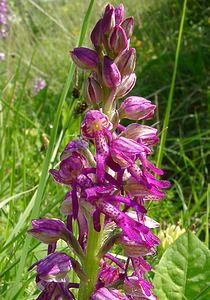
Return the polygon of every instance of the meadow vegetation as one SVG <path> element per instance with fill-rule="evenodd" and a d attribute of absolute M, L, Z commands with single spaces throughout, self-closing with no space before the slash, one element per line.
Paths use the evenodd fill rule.
<path fill-rule="evenodd" d="M 9 4 L 9 38 L 0 40 L 0 51 L 6 54 L 5 60 L 0 62 L 0 210 L 0 294 L 3 299 L 33 299 L 37 293 L 34 281 L 35 273 L 28 273 L 27 268 L 36 260 L 42 258 L 46 251 L 46 247 L 34 241 L 26 243 L 26 232 L 29 228 L 31 217 L 59 217 L 59 207 L 66 190 L 64 186 L 57 186 L 48 175 L 48 167 L 55 167 L 58 162 L 59 155 L 68 141 L 80 135 L 79 128 L 85 110 L 83 95 L 85 74 L 81 71 L 74 73 L 73 65 L 69 74 L 70 62 L 69 50 L 77 46 L 83 21 L 89 1 L 60 0 L 56 1 L 10 0 Z M 209 170 L 210 162 L 210 109 L 208 72 L 209 60 L 208 31 L 210 22 L 208 15 L 208 0 L 189 0 L 187 6 L 171 109 L 166 139 L 161 166 L 165 171 L 164 178 L 173 183 L 167 192 L 167 197 L 162 201 L 157 201 L 149 207 L 149 216 L 160 222 L 162 231 L 172 225 L 179 225 L 180 229 L 191 230 L 208 247 L 209 238 L 208 223 L 210 200 Z M 137 83 L 131 95 L 140 95 L 152 101 L 158 108 L 154 118 L 149 121 L 158 128 L 161 137 L 170 91 L 183 4 L 182 0 L 147 1 L 143 0 L 125 0 L 126 15 L 135 15 L 135 30 L 131 45 L 137 49 Z M 83 46 L 90 46 L 87 37 L 107 2 L 105 0 L 95 1 Z M 46 87 L 34 95 L 34 83 L 37 78 L 46 80 Z M 157 264 L 164 250 L 163 247 L 153 261 L 153 265 Z M 158 145 L 154 147 L 153 160 L 158 161 Z M 207 294 L 201 300 L 209 299 Z M 111 1 L 115 6 L 119 1 Z M 121 250 L 115 247 L 116 254 Z"/>

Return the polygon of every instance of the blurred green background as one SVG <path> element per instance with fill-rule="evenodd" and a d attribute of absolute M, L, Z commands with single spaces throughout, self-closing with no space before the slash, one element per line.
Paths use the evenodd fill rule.
<path fill-rule="evenodd" d="M 0 61 L 0 162 L 1 166 L 0 177 L 0 217 L 1 247 L 0 274 L 1 278 L 0 295 L 9 299 L 8 293 L 13 286 L 25 238 L 25 231 L 29 228 L 30 214 L 33 204 L 32 197 L 37 188 L 53 125 L 59 99 L 68 75 L 70 61 L 69 50 L 76 46 L 89 1 L 55 0 L 9 0 L 8 4 L 9 12 L 8 23 L 9 33 L 7 39 L 0 39 L 0 52 L 5 53 L 5 60 Z M 179 224 L 181 228 L 193 230 L 202 241 L 206 241 L 206 226 L 208 226 L 207 193 L 209 178 L 210 152 L 210 134 L 209 63 L 209 28 L 210 24 L 208 0 L 188 0 L 173 100 L 162 166 L 165 171 L 164 177 L 172 182 L 172 186 L 168 190 L 166 199 L 152 205 L 148 214 L 162 224 L 163 229 L 170 224 Z M 174 65 L 176 49 L 183 4 L 183 0 L 164 0 L 160 1 L 144 0 L 123 1 L 126 11 L 126 16 L 135 15 L 135 29 L 131 44 L 137 51 L 137 83 L 130 95 L 139 95 L 152 101 L 158 108 L 155 116 L 149 123 L 155 124 L 161 134 L 168 99 Z M 79 70 L 78 79 L 79 95 L 72 94 L 72 87 L 68 92 L 58 130 L 58 141 L 54 157 L 51 161 L 53 165 L 57 162 L 63 147 L 68 140 L 79 136 L 79 125 L 84 114 L 82 97 L 84 78 L 88 75 Z M 50 179 L 44 190 L 40 216 L 49 216 L 60 217 L 59 206 L 66 191 L 66 187 L 58 186 Z M 90 46 L 89 35 L 96 21 L 100 17 L 107 2 L 100 0 L 95 1 L 88 32 L 82 46 Z M 33 276 L 28 279 L 27 268 L 24 268 L 24 287 L 20 293 L 20 299 L 34 299 L 33 292 L 37 293 L 33 280 Z M 45 252 L 46 247 L 36 244 L 27 258 L 27 266 Z M 46 87 L 34 96 L 34 83 L 37 78 L 45 79 Z M 158 146 L 155 147 L 152 159 L 155 163 L 157 158 Z M 112 1 L 112 5 L 117 5 L 119 1 Z M 70 125 L 66 128 L 68 118 L 70 118 Z"/>

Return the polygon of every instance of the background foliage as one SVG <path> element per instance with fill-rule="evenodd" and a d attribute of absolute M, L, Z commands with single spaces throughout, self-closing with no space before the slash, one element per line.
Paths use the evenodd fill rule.
<path fill-rule="evenodd" d="M 68 75 L 70 62 L 69 50 L 76 46 L 84 16 L 88 5 L 88 1 L 55 0 L 27 0 L 9 0 L 9 37 L 5 40 L 0 40 L 0 52 L 6 52 L 6 61 L 0 61 L 0 135 L 1 142 L 0 153 L 0 209 L 0 230 L 1 234 L 0 247 L 0 296 L 12 300 L 11 294 L 17 274 L 25 237 L 25 232 L 30 226 L 30 213 L 35 204 L 35 195 L 42 168 L 58 107 L 58 102 Z M 149 215 L 159 221 L 163 230 L 171 224 L 175 224 L 186 230 L 194 232 L 201 241 L 208 245 L 208 218 L 210 195 L 210 187 L 208 190 L 210 155 L 210 112 L 208 67 L 209 63 L 208 31 L 210 23 L 208 1 L 202 0 L 188 0 L 175 88 L 162 166 L 165 171 L 165 177 L 173 183 L 163 202 L 158 202 L 149 209 Z M 151 121 L 151 125 L 155 123 L 161 133 L 171 83 L 183 0 L 164 0 L 160 1 L 144 0 L 123 1 L 126 8 L 126 15 L 135 15 L 135 30 L 131 45 L 137 48 L 137 84 L 131 94 L 144 96 L 159 106 L 156 115 Z M 59 154 L 68 140 L 79 136 L 79 125 L 83 115 L 82 108 L 83 99 L 82 93 L 85 74 L 79 73 L 78 87 L 81 91 L 80 95 L 72 95 L 73 86 L 69 89 L 56 136 L 56 145 L 51 162 L 52 166 L 58 162 Z M 28 274 L 27 267 L 35 260 L 44 256 L 46 248 L 36 243 L 31 245 L 26 261 L 20 289 L 13 299 L 34 299 L 36 292 L 33 273 Z M 41 206 L 41 216 L 59 216 L 59 205 L 66 191 L 65 187 L 59 187 L 50 179 L 44 189 Z M 88 32 L 89 33 L 102 12 L 106 1 L 95 1 Z M 35 96 L 33 92 L 34 82 L 38 77 L 46 80 L 47 86 Z M 153 152 L 153 160 L 157 160 L 158 146 Z M 83 45 L 90 47 L 88 33 Z M 153 267 L 159 262 L 161 255 L 154 258 Z M 112 1 L 114 6 L 118 1 Z M 159 250 L 162 254 L 165 249 Z"/>

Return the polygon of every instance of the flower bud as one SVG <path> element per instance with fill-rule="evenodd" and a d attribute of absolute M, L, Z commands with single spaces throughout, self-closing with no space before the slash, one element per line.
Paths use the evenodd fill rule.
<path fill-rule="evenodd" d="M 108 4 L 105 9 L 105 10 L 102 21 L 102 32 L 107 35 L 109 34 L 112 29 L 115 25 L 115 11 L 114 7 L 110 4 Z"/>
<path fill-rule="evenodd" d="M 156 107 L 155 105 L 152 105 L 150 101 L 144 98 L 140 97 L 133 96 L 125 99 L 122 103 L 120 107 L 119 113 L 121 118 L 127 118 L 133 120 L 139 120 L 146 119 L 153 115 Z"/>
<path fill-rule="evenodd" d="M 116 24 L 119 24 L 123 21 L 124 17 L 124 6 L 121 2 L 115 9 L 115 20 Z"/>
<path fill-rule="evenodd" d="M 121 82 L 121 75 L 116 65 L 113 60 L 112 60 L 107 56 L 105 56 L 104 59 L 102 67 L 102 75 L 104 83 L 106 86 L 111 88 L 119 86 Z"/>
<path fill-rule="evenodd" d="M 112 30 L 110 33 L 108 43 L 109 47 L 114 53 L 118 55 L 120 53 L 125 49 L 127 48 L 128 44 L 128 42 L 126 34 L 122 27 L 118 25 L 116 25 Z"/>
<path fill-rule="evenodd" d="M 132 36 L 134 28 L 134 19 L 133 17 L 129 17 L 125 19 L 121 24 L 121 26 L 125 31 L 128 39 L 130 39 Z"/>
<path fill-rule="evenodd" d="M 116 96 L 117 98 L 121 98 L 128 94 L 133 88 L 136 82 L 136 75 L 137 74 L 133 73 L 130 75 L 124 76 L 121 82 L 121 83 L 117 89 Z"/>
<path fill-rule="evenodd" d="M 87 83 L 87 87 L 86 91 L 88 102 L 91 104 L 99 104 L 101 101 L 103 97 L 103 92 L 101 87 L 99 83 L 92 77 L 88 77 Z"/>
<path fill-rule="evenodd" d="M 74 50 L 70 52 L 72 59 L 77 66 L 83 69 L 92 69 L 96 68 L 99 61 L 99 58 L 96 52 L 96 51 L 93 50 L 88 48 L 82 47 L 78 47 L 80 48 L 74 48 Z"/>
<path fill-rule="evenodd" d="M 45 258 L 41 260 L 37 263 L 37 272 L 39 277 L 44 280 L 48 282 L 66 282 L 65 278 L 67 274 L 67 273 L 72 267 L 71 262 L 71 258 L 66 254 L 62 252 L 56 252 L 49 255 Z"/>
<path fill-rule="evenodd" d="M 143 145 L 149 146 L 153 145 L 159 141 L 159 139 L 157 136 L 157 129 L 153 128 L 149 126 L 144 125 L 135 123 L 128 125 L 123 133 L 123 136 L 134 140 L 138 142 L 141 141 L 145 144 Z"/>
<path fill-rule="evenodd" d="M 135 48 L 129 48 L 129 49 L 124 51 L 117 59 L 116 61 L 115 61 L 120 72 L 122 76 L 127 75 L 129 75 L 134 71 L 136 62 L 136 52 Z"/>
<path fill-rule="evenodd" d="M 91 40 L 93 44 L 96 49 L 102 45 L 102 19 L 100 19 L 96 24 L 91 33 Z"/>
<path fill-rule="evenodd" d="M 66 228 L 64 222 L 58 219 L 52 218 L 45 218 L 41 219 L 36 219 L 32 220 L 32 229 L 28 230 L 28 233 L 42 242 L 48 244 L 56 242 L 58 239 L 63 238 L 64 234 Z"/>
<path fill-rule="evenodd" d="M 88 162 L 86 158 L 84 156 L 74 152 L 72 155 L 61 161 L 59 170 L 54 169 L 50 169 L 49 172 L 53 177 L 53 179 L 57 182 L 61 184 L 70 185 L 72 184 L 72 180 L 76 179 L 81 173 L 84 168 L 88 166 Z"/>
<path fill-rule="evenodd" d="M 72 155 L 74 151 L 75 152 L 76 152 L 85 156 L 86 152 L 86 150 L 88 147 L 88 143 L 86 141 L 82 140 L 71 140 L 66 146 L 60 157 L 60 159 L 61 161 L 66 159 Z"/>
<path fill-rule="evenodd" d="M 140 256 L 151 255 L 152 255 L 155 253 L 155 249 L 150 246 L 146 241 L 142 240 L 142 242 L 138 241 L 131 240 L 127 235 L 123 234 L 121 234 L 120 242 L 126 254 L 130 257 L 136 258 Z"/>

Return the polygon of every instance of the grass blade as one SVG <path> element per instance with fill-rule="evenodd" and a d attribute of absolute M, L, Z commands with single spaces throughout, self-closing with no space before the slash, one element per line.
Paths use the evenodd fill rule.
<path fill-rule="evenodd" d="M 157 168 L 161 168 L 165 144 L 166 140 L 167 132 L 172 104 L 176 77 L 178 65 L 180 49 L 183 31 L 183 28 L 185 19 L 187 3 L 187 0 L 184 0 L 183 8 L 182 11 L 182 15 L 180 24 L 179 33 L 176 51 L 175 57 L 175 61 L 174 66 L 172 78 L 169 95 L 167 103 L 166 113 L 165 116 L 163 126 L 161 137 L 160 145 L 158 153 L 157 164 Z"/>

